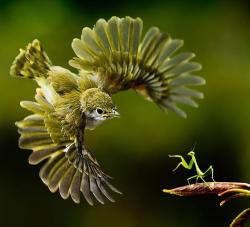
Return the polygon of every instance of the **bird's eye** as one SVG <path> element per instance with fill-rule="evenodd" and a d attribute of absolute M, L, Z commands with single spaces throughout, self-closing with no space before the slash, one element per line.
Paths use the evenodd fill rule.
<path fill-rule="evenodd" d="M 103 110 L 99 108 L 97 108 L 96 111 L 98 114 L 102 114 L 103 112 Z"/>

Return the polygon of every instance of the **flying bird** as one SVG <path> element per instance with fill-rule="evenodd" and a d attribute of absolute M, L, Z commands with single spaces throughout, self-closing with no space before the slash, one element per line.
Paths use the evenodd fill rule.
<path fill-rule="evenodd" d="M 23 149 L 29 149 L 33 151 L 29 157 L 29 163 L 35 165 L 45 160 L 40 170 L 39 175 L 42 180 L 48 187 L 51 192 L 59 191 L 61 197 L 65 199 L 71 197 L 75 203 L 80 203 L 81 193 L 90 205 L 94 205 L 94 198 L 102 204 L 107 199 L 113 202 L 110 192 L 122 193 L 110 183 L 110 176 L 106 174 L 85 145 L 84 134 L 86 129 L 92 130 L 108 119 L 120 117 L 112 98 L 115 93 L 132 88 L 148 100 L 153 102 L 163 110 L 170 110 L 185 118 L 187 114 L 175 104 L 179 103 L 197 107 L 197 103 L 192 98 L 203 98 L 203 94 L 186 86 L 193 85 L 203 85 L 206 81 L 200 77 L 190 74 L 201 69 L 201 64 L 189 61 L 196 55 L 192 53 L 184 53 L 174 54 L 183 44 L 182 40 L 172 39 L 170 35 L 162 32 L 156 27 L 151 28 L 142 36 L 143 23 L 141 19 L 128 17 L 123 18 L 113 17 L 106 21 L 100 18 L 92 28 L 84 27 L 80 39 L 73 39 L 72 46 L 76 56 L 69 61 L 69 65 L 79 70 L 78 75 L 62 67 L 54 65 L 49 59 L 40 42 L 36 39 L 29 43 L 25 49 L 21 49 L 19 54 L 15 59 L 10 70 L 10 75 L 18 77 L 32 79 L 36 81 L 38 85 L 35 96 L 35 101 L 22 101 L 19 105 L 33 113 L 16 123 L 20 134 L 19 147 Z"/>

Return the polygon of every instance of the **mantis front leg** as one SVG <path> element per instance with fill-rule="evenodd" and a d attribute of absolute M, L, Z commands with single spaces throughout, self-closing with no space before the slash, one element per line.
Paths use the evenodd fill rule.
<path fill-rule="evenodd" d="M 193 159 L 191 159 L 189 164 L 187 164 L 187 163 L 183 157 L 184 156 L 178 155 L 169 155 L 169 157 L 176 157 L 181 159 L 181 160 L 178 164 L 175 169 L 172 170 L 175 171 L 180 167 L 178 166 L 181 166 L 182 164 L 183 167 L 190 170 L 192 167 L 194 163 Z"/>

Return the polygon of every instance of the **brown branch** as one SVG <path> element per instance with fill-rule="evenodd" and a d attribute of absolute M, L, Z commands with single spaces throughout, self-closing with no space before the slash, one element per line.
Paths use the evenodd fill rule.
<path fill-rule="evenodd" d="M 250 184 L 237 182 L 208 182 L 206 183 L 199 183 L 187 185 L 171 189 L 163 189 L 163 192 L 170 194 L 173 194 L 179 196 L 194 196 L 199 195 L 216 194 L 218 195 L 226 191 L 233 189 L 239 189 L 250 190 Z"/>

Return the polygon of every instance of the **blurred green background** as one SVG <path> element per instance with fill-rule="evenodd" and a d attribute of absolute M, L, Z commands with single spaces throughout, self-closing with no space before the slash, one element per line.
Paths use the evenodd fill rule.
<path fill-rule="evenodd" d="M 119 227 L 198 226 L 227 226 L 235 215 L 249 205 L 249 200 L 240 199 L 230 202 L 221 208 L 218 204 L 220 200 L 216 197 L 206 197 L 188 198 L 172 197 L 161 192 L 162 188 L 170 188 L 185 184 L 187 176 L 192 174 L 184 170 L 171 173 L 177 161 L 167 158 L 169 154 L 186 154 L 197 140 L 196 154 L 202 170 L 213 164 L 215 171 L 215 181 L 242 181 L 249 182 L 250 176 L 250 34 L 249 1 L 176 1 L 160 0 L 118 1 L 114 0 L 108 1 L 95 0 L 91 1 L 70 0 L 40 1 L 28 1 L 6 0 L 0 2 L 0 135 L 0 175 L 1 179 L 0 190 L 0 227 L 76 226 L 93 227 L 98 226 Z M 19 101 L 33 99 L 36 84 L 32 81 L 12 78 L 9 75 L 9 68 L 19 49 L 24 47 L 36 37 L 42 42 L 53 63 L 74 70 L 68 66 L 68 60 L 75 55 L 71 48 L 72 38 L 79 37 L 83 26 L 91 26 L 101 17 L 108 19 L 113 15 L 139 17 L 144 20 L 144 31 L 151 26 L 157 26 L 163 31 L 170 33 L 172 37 L 184 39 L 185 44 L 181 51 L 194 51 L 197 56 L 195 60 L 203 64 L 203 69 L 199 74 L 208 80 L 206 86 L 199 88 L 205 95 L 205 99 L 201 101 L 199 109 L 185 108 L 188 114 L 188 119 L 184 120 L 172 113 L 166 114 L 160 111 L 154 104 L 144 101 L 143 98 L 130 91 L 115 95 L 115 99 L 122 117 L 106 123 L 95 130 L 87 133 L 87 144 L 107 172 L 114 177 L 113 184 L 123 191 L 123 196 L 116 196 L 117 203 L 97 204 L 92 208 L 83 200 L 79 206 L 70 201 L 61 199 L 58 193 L 51 194 L 38 177 L 39 166 L 30 166 L 27 162 L 29 151 L 20 150 L 17 145 L 18 136 L 14 122 L 23 118 L 28 113 L 19 106 Z"/>

